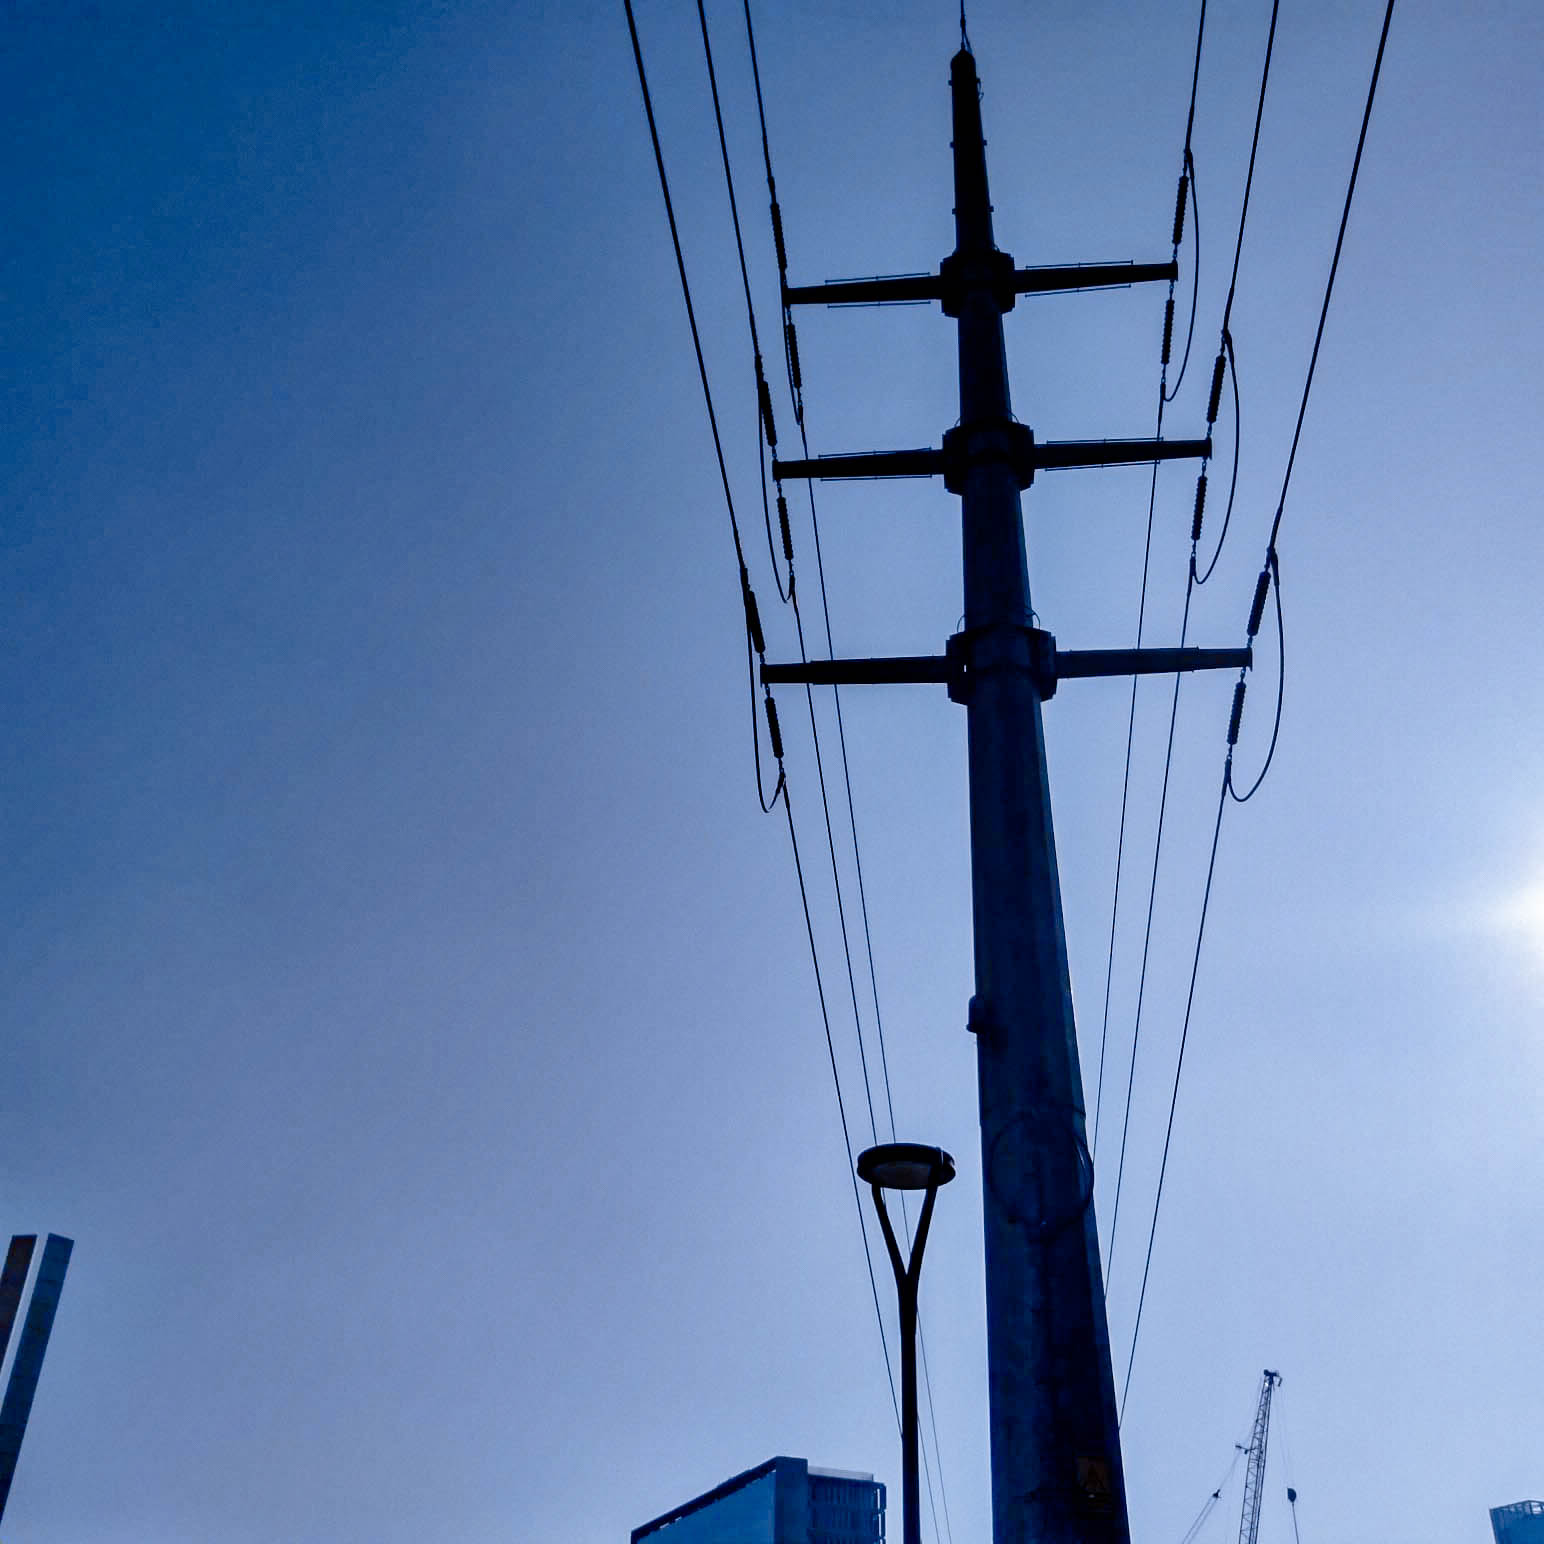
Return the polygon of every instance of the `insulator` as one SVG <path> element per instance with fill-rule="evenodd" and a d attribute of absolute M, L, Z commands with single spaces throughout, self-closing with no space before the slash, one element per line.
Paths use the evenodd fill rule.
<path fill-rule="evenodd" d="M 1199 475 L 1196 490 L 1191 537 L 1193 545 L 1200 540 L 1207 490 L 1207 474 L 1203 472 Z"/>
<path fill-rule="evenodd" d="M 796 331 L 793 321 L 788 321 L 785 325 L 785 334 L 790 374 L 794 390 L 798 391 L 802 389 L 802 377 L 800 365 Z"/>
<path fill-rule="evenodd" d="M 1239 735 L 1246 688 L 1246 682 L 1242 679 L 1236 683 L 1231 710 L 1227 742 L 1230 748 L 1236 746 Z"/>
<path fill-rule="evenodd" d="M 772 750 L 775 759 L 782 762 L 784 750 L 774 698 L 769 694 L 764 697 L 765 713 Z"/>
<path fill-rule="evenodd" d="M 754 592 L 742 574 L 742 589 L 745 609 L 747 630 L 754 650 L 758 656 L 765 655 L 765 643 L 759 611 Z"/>
<path fill-rule="evenodd" d="M 775 452 L 777 445 L 777 437 L 770 391 L 764 375 L 761 371 L 758 362 L 757 383 L 760 409 L 764 424 L 766 436 L 769 445 Z"/>
<path fill-rule="evenodd" d="M 1177 249 L 1180 245 L 1183 237 L 1185 214 L 1187 202 L 1189 181 L 1188 173 L 1181 175 L 1178 186 L 1172 238 L 1172 244 Z"/>
<path fill-rule="evenodd" d="M 1163 333 L 1161 357 L 1161 362 L 1164 367 L 1170 363 L 1175 307 L 1174 298 L 1170 296 L 1166 304 Z"/>
<path fill-rule="evenodd" d="M 1207 415 L 1207 423 L 1210 427 L 1216 420 L 1219 409 L 1226 365 L 1226 353 L 1220 349 L 1214 365 Z"/>
<path fill-rule="evenodd" d="M 777 495 L 777 505 L 782 542 L 785 559 L 790 565 L 793 560 L 793 546 L 789 512 L 786 498 L 780 491 Z"/>
<path fill-rule="evenodd" d="M 1259 631 L 1269 590 L 1270 572 L 1268 567 L 1263 569 L 1258 577 L 1250 614 L 1247 632 L 1248 637 L 1252 640 Z"/>
<path fill-rule="evenodd" d="M 774 197 L 770 204 L 773 233 L 780 275 L 786 275 L 787 259 L 783 227 L 779 204 Z"/>

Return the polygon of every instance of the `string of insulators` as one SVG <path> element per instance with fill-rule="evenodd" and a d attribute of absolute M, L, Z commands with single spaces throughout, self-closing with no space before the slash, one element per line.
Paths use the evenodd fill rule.
<path fill-rule="evenodd" d="M 785 559 L 790 565 L 793 560 L 793 546 L 790 519 L 786 497 L 780 490 L 776 498 L 781 536 Z"/>
<path fill-rule="evenodd" d="M 786 345 L 790 374 L 794 390 L 798 391 L 802 389 L 802 375 L 800 365 L 796 331 L 794 324 L 791 319 L 784 323 Z"/>
<path fill-rule="evenodd" d="M 1208 482 L 1207 474 L 1203 472 L 1198 476 L 1193 516 L 1191 538 L 1193 544 L 1198 543 L 1201 535 Z"/>
<path fill-rule="evenodd" d="M 771 220 L 780 275 L 786 278 L 787 258 L 782 219 L 779 204 L 774 196 L 770 204 Z"/>
<path fill-rule="evenodd" d="M 758 398 L 768 444 L 775 451 L 777 447 L 777 435 L 773 413 L 771 394 L 761 366 L 759 357 L 756 365 Z"/>
<path fill-rule="evenodd" d="M 1208 428 L 1215 423 L 1220 406 L 1222 389 L 1226 366 L 1226 351 L 1220 348 L 1214 366 L 1207 413 Z"/>
<path fill-rule="evenodd" d="M 1258 633 L 1262 621 L 1270 583 L 1270 570 L 1268 564 L 1259 574 L 1251 608 L 1247 632 L 1248 638 L 1252 641 Z"/>
<path fill-rule="evenodd" d="M 769 737 L 774 758 L 781 762 L 784 757 L 784 750 L 775 702 L 769 692 L 764 698 L 764 705 Z"/>
<path fill-rule="evenodd" d="M 757 602 L 746 572 L 742 567 L 741 576 L 747 631 L 755 653 L 759 656 L 765 655 L 765 641 Z"/>
<path fill-rule="evenodd" d="M 1172 293 L 1166 302 L 1161 357 L 1161 364 L 1166 367 L 1170 362 L 1174 320 L 1175 314 L 1175 303 Z"/>
<path fill-rule="evenodd" d="M 1246 682 L 1242 679 L 1235 684 L 1229 724 L 1227 743 L 1230 750 L 1236 746 L 1239 735 L 1246 688 Z"/>
<path fill-rule="evenodd" d="M 1177 249 L 1180 245 L 1183 237 L 1185 214 L 1188 192 L 1189 178 L 1188 173 L 1182 173 L 1178 185 L 1172 239 L 1172 245 Z"/>

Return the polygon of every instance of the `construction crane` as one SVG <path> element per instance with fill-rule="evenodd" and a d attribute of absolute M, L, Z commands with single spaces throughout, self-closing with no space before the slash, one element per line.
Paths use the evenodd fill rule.
<path fill-rule="evenodd" d="M 1266 1462 L 1267 1439 L 1273 1390 L 1282 1381 L 1279 1373 L 1268 1369 L 1264 1372 L 1252 1435 L 1248 1449 L 1242 1513 L 1238 1544 L 1257 1544 Z"/>

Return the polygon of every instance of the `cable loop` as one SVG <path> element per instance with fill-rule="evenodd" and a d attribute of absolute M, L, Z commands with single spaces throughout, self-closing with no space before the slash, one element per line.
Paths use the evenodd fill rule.
<path fill-rule="evenodd" d="M 1235 417 L 1235 428 L 1233 460 L 1228 499 L 1216 548 L 1204 573 L 1196 573 L 1196 554 L 1193 546 L 1191 558 L 1191 572 L 1196 585 L 1202 585 L 1210 580 L 1220 557 L 1230 526 L 1238 484 L 1240 459 L 1241 405 L 1233 342 L 1230 331 L 1224 329 L 1223 344 L 1229 362 L 1228 375 L 1231 382 Z"/>

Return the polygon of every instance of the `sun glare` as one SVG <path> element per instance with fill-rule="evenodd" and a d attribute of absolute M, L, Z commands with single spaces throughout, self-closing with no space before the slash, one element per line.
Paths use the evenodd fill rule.
<path fill-rule="evenodd" d="M 1544 878 L 1512 894 L 1496 907 L 1493 914 L 1495 925 L 1525 946 L 1538 964 L 1544 967 Z"/>

